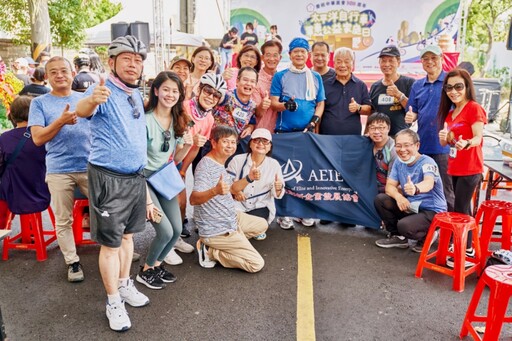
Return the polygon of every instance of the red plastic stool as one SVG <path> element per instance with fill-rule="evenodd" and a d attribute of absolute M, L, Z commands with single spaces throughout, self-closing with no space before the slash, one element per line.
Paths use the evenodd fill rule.
<path fill-rule="evenodd" d="M 486 259 L 492 252 L 489 248 L 490 242 L 500 242 L 502 249 L 510 250 L 512 245 L 511 241 L 512 223 L 512 203 L 506 201 L 496 200 L 488 200 L 481 203 L 475 219 L 478 224 L 483 217 L 480 240 L 482 256 L 482 269 L 485 264 Z M 502 237 L 493 237 L 492 235 L 497 219 L 500 215 L 502 218 Z"/>
<path fill-rule="evenodd" d="M 453 291 L 464 292 L 465 278 L 474 272 L 479 273 L 480 267 L 480 246 L 478 232 L 478 227 L 473 217 L 464 214 L 452 212 L 445 212 L 436 214 L 430 226 L 417 266 L 415 276 L 421 279 L 423 268 L 425 268 L 445 274 L 453 277 Z M 474 230 L 472 243 L 475 250 L 475 258 L 466 258 L 465 252 L 468 232 Z M 440 229 L 438 248 L 431 253 L 429 253 L 434 235 L 437 228 Z M 454 268 L 452 269 L 446 266 L 446 259 L 448 255 L 454 258 Z M 466 269 L 464 265 L 467 260 L 475 264 Z M 453 252 L 449 251 L 450 240 L 453 235 Z M 435 263 L 428 262 L 434 256 L 436 259 Z"/>
<path fill-rule="evenodd" d="M 83 227 L 84 209 L 89 207 L 89 203 L 88 199 L 75 199 L 74 203 L 73 214 L 73 232 L 76 246 L 77 245 L 95 244 L 94 240 L 84 238 L 84 233 L 90 233 L 90 227 Z"/>
<path fill-rule="evenodd" d="M 41 212 L 28 214 L 23 214 L 19 215 L 20 219 L 20 233 L 12 237 L 5 237 L 3 244 L 3 249 L 2 260 L 8 260 L 8 251 L 11 249 L 35 250 L 37 261 L 45 261 L 47 258 L 47 252 L 46 248 L 57 239 L 55 230 L 54 217 L 50 207 L 48 207 L 53 229 L 49 230 L 43 230 L 42 217 Z M 11 228 L 12 219 L 14 218 L 14 214 L 9 211 L 9 216 L 4 227 L 7 229 Z M 46 239 L 47 235 L 50 238 Z"/>
<path fill-rule="evenodd" d="M 506 316 L 509 300 L 512 295 L 512 265 L 494 265 L 486 268 L 476 287 L 471 300 L 463 322 L 460 334 L 461 339 L 468 335 L 468 331 L 475 340 L 491 341 L 498 340 L 504 322 L 508 323 L 512 323 L 512 316 Z M 485 286 L 489 287 L 490 291 L 487 312 L 487 316 L 477 315 L 475 314 L 482 293 Z M 485 322 L 485 332 L 482 340 L 471 324 L 473 322 Z"/>

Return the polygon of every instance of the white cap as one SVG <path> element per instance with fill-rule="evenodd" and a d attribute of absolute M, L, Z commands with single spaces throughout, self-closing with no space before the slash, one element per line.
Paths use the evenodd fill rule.
<path fill-rule="evenodd" d="M 263 138 L 269 141 L 272 141 L 272 137 L 270 131 L 264 128 L 258 128 L 253 131 L 251 135 L 251 139 L 259 138 Z"/>
<path fill-rule="evenodd" d="M 14 61 L 19 64 L 20 67 L 27 67 L 27 69 L 29 65 L 27 60 L 24 58 L 19 58 Z"/>

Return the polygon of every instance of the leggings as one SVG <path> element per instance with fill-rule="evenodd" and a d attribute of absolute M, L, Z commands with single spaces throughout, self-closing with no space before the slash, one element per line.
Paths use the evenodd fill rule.
<path fill-rule="evenodd" d="M 154 191 L 152 187 L 148 184 L 149 191 L 153 204 L 163 213 L 162 218 L 160 223 L 151 222 L 155 230 L 156 235 L 149 247 L 146 263 L 148 266 L 153 267 L 156 261 L 162 262 L 177 241 L 182 231 L 182 223 L 180 210 L 177 196 L 170 200 L 164 198 Z"/>
<path fill-rule="evenodd" d="M 453 187 L 455 196 L 454 207 L 454 212 L 458 212 L 472 216 L 471 200 L 474 192 L 476 188 L 482 177 L 482 174 L 474 174 L 476 175 L 460 176 L 452 176 Z M 467 249 L 472 248 L 472 231 L 468 232 L 467 245 Z"/>

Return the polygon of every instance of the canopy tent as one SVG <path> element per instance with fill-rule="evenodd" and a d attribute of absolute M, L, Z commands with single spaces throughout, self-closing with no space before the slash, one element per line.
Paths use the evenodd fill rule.
<path fill-rule="evenodd" d="M 145 22 L 149 23 L 149 27 L 151 43 L 154 43 L 153 7 L 149 5 L 142 5 L 137 1 L 123 1 L 123 9 L 116 15 L 108 20 L 86 30 L 86 44 L 91 45 L 108 45 L 111 41 L 111 25 L 122 22 L 126 23 L 139 22 Z M 185 33 L 177 31 L 170 32 L 170 25 L 164 34 L 164 40 L 165 44 L 180 46 L 202 46 L 204 38 L 199 35 Z M 179 13 L 177 8 L 171 8 L 173 2 L 164 1 L 164 23 L 178 22 L 177 16 L 170 15 L 172 13 Z"/>

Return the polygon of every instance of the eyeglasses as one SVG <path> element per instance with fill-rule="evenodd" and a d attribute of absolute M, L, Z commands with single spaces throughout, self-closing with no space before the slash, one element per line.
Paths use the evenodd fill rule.
<path fill-rule="evenodd" d="M 211 96 L 211 95 L 218 100 L 219 100 L 223 97 L 221 93 L 212 87 L 208 85 L 204 85 L 203 90 L 206 96 Z"/>
<path fill-rule="evenodd" d="M 167 130 L 162 132 L 164 139 L 164 141 L 161 147 L 161 151 L 163 152 L 167 152 L 168 151 L 170 146 L 169 147 L 169 142 L 171 138 L 171 134 L 169 130 Z"/>
<path fill-rule="evenodd" d="M 262 138 L 256 138 L 251 140 L 252 141 L 256 144 L 261 144 L 265 146 L 269 145 L 271 142 L 269 140 Z"/>
<path fill-rule="evenodd" d="M 240 58 L 244 57 L 248 59 L 250 59 L 257 60 L 257 56 L 256 55 L 248 54 L 244 54 L 240 56 Z"/>
<path fill-rule="evenodd" d="M 194 57 L 201 61 L 211 61 L 211 58 L 210 57 L 196 56 L 198 57 Z"/>
<path fill-rule="evenodd" d="M 256 79 L 252 79 L 245 77 L 241 77 L 239 80 L 245 83 L 256 85 L 257 83 Z"/>
<path fill-rule="evenodd" d="M 270 58 L 274 58 L 276 59 L 280 57 L 280 54 L 276 53 L 270 54 L 272 53 L 268 53 L 264 54 L 265 58 L 270 59 Z"/>
<path fill-rule="evenodd" d="M 367 130 L 372 131 L 378 131 L 382 132 L 386 130 L 387 128 L 387 126 L 371 126 L 367 128 L 369 129 Z"/>
<path fill-rule="evenodd" d="M 444 87 L 445 92 L 451 92 L 454 88 L 457 91 L 461 91 L 465 89 L 465 85 L 462 83 L 457 83 L 453 85 L 447 84 L 445 84 Z"/>
<path fill-rule="evenodd" d="M 438 56 L 434 56 L 432 57 L 422 57 L 421 60 L 423 62 L 436 62 L 441 58 Z"/>
<path fill-rule="evenodd" d="M 405 145 L 396 144 L 395 147 L 397 150 L 404 149 L 408 149 L 415 145 L 416 144 L 403 144 Z"/>
<path fill-rule="evenodd" d="M 140 117 L 140 112 L 133 99 L 130 95 L 128 98 L 127 97 L 129 103 L 132 107 L 133 111 L 133 116 L 136 120 L 137 119 Z"/>

